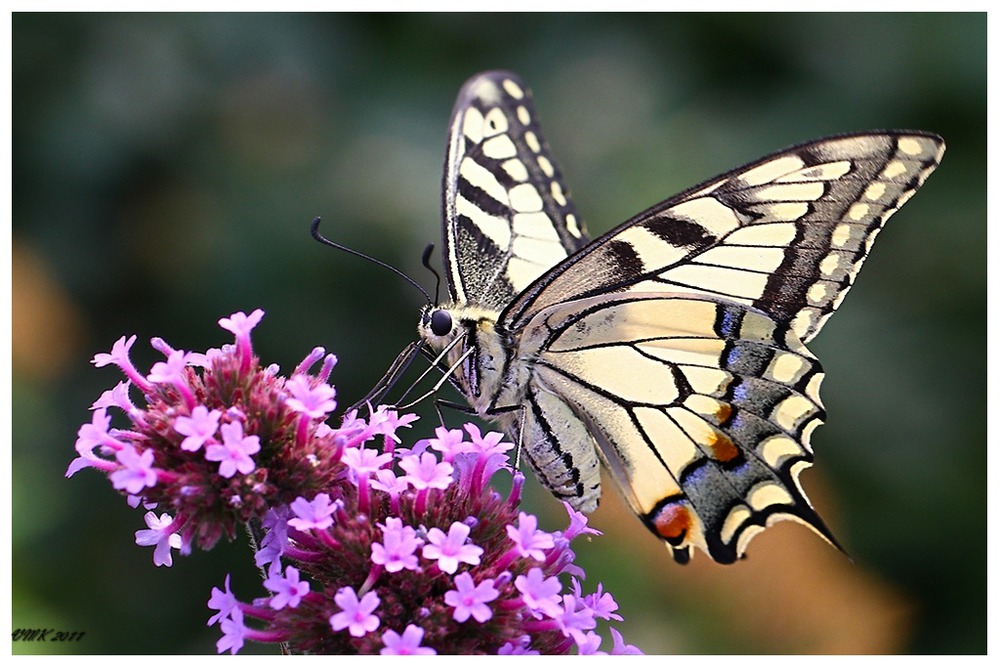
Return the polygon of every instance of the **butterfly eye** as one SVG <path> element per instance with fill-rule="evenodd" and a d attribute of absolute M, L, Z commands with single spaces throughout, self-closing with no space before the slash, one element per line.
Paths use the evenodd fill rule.
<path fill-rule="evenodd" d="M 436 310 L 431 315 L 431 331 L 437 336 L 443 336 L 449 333 L 452 329 L 452 319 L 450 313 L 445 310 Z"/>

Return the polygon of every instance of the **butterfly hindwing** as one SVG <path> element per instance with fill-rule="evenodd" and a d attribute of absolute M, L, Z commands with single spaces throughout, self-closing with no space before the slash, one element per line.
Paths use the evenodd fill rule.
<path fill-rule="evenodd" d="M 561 173 L 542 137 L 529 90 L 518 77 L 508 72 L 497 71 L 481 74 L 469 80 L 460 91 L 452 116 L 444 183 L 444 241 L 451 297 L 455 303 L 472 304 L 499 312 L 525 287 L 585 244 L 589 240 L 561 178 Z"/>
<path fill-rule="evenodd" d="M 764 526 L 783 518 L 796 518 L 834 540 L 810 506 L 798 484 L 798 474 L 813 461 L 809 436 L 825 417 L 818 393 L 823 374 L 819 364 L 792 332 L 760 312 L 737 304 L 687 295 L 623 294 L 572 301 L 538 312 L 524 331 L 519 352 L 536 355 L 534 392 L 557 394 L 582 426 L 576 436 L 593 441 L 607 469 L 636 514 L 683 559 L 692 544 L 707 550 L 718 562 L 732 562 L 741 554 L 749 538 Z"/>

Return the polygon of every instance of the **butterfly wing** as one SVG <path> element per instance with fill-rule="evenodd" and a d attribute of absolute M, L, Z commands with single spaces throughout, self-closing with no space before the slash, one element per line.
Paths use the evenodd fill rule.
<path fill-rule="evenodd" d="M 536 312 L 558 303 L 608 293 L 694 293 L 746 305 L 766 313 L 777 322 L 787 323 L 804 343 L 813 338 L 847 293 L 884 222 L 918 189 L 940 161 L 945 145 L 937 135 L 912 132 L 884 132 L 831 137 L 787 149 L 735 170 L 652 207 L 599 238 L 526 289 L 504 312 L 500 321 L 512 330 L 522 327 Z"/>
<path fill-rule="evenodd" d="M 444 237 L 451 295 L 461 328 L 447 334 L 465 336 L 465 347 L 486 349 L 489 363 L 468 360 L 454 374 L 482 379 L 483 392 L 466 392 L 482 414 L 498 419 L 523 437 L 524 452 L 546 487 L 581 510 L 593 510 L 599 496 L 601 462 L 640 518 L 684 560 L 699 546 L 721 563 L 738 559 L 753 535 L 778 519 L 798 519 L 834 542 L 802 492 L 797 475 L 812 462 L 809 436 L 825 417 L 818 393 L 823 372 L 803 343 L 814 337 L 849 289 L 881 226 L 920 186 L 940 161 L 945 146 L 938 136 L 916 132 L 883 132 L 833 137 L 786 149 L 705 183 L 657 205 L 589 243 L 541 136 L 527 87 L 512 73 L 491 72 L 472 78 L 461 90 L 452 118 L 444 187 Z M 523 406 L 516 421 L 510 409 Z"/>
<path fill-rule="evenodd" d="M 939 163 L 944 143 L 933 134 L 885 133 L 835 137 L 788 149 L 713 180 L 654 207 L 599 238 L 534 282 L 501 314 L 500 325 L 519 335 L 517 357 L 532 360 L 525 423 L 543 436 L 525 448 L 545 484 L 580 508 L 595 504 L 597 492 L 581 483 L 574 488 L 562 481 L 590 479 L 593 457 L 585 447 L 577 461 L 571 448 L 577 439 L 587 436 L 625 498 L 650 529 L 673 547 L 675 558 L 684 562 L 695 545 L 723 563 L 740 557 L 752 536 L 775 521 L 791 518 L 805 523 L 835 544 L 799 486 L 798 474 L 813 461 L 808 438 L 825 417 L 819 397 L 820 365 L 802 344 L 816 334 L 847 292 L 885 220 L 909 198 Z"/>
<path fill-rule="evenodd" d="M 548 429 L 543 455 L 583 449 L 581 439 L 595 448 L 619 490 L 646 525 L 673 548 L 676 560 L 687 561 L 691 546 L 701 547 L 718 562 L 729 563 L 741 556 L 749 539 L 765 526 L 782 519 L 797 519 L 836 543 L 809 504 L 798 482 L 798 474 L 813 461 L 808 438 L 825 416 L 818 392 L 823 375 L 819 363 L 787 327 L 776 323 L 768 315 L 735 303 L 690 295 L 620 294 L 572 301 L 547 308 L 536 315 L 524 331 L 519 352 L 536 358 L 526 410 L 529 433 L 535 421 L 556 425 Z M 553 486 L 545 468 L 560 469 L 526 448 L 545 484 Z M 574 464 L 582 473 L 566 478 L 585 481 L 593 466 L 589 452 Z M 592 503 L 581 486 L 576 504 Z M 556 487 L 564 497 L 571 488 Z"/>
<path fill-rule="evenodd" d="M 561 174 L 541 135 L 529 89 L 515 74 L 496 70 L 475 76 L 461 88 L 452 115 L 443 191 L 445 261 L 453 303 L 474 304 L 498 312 L 508 305 L 522 290 L 555 265 L 583 246 L 589 240 L 561 179 Z"/>

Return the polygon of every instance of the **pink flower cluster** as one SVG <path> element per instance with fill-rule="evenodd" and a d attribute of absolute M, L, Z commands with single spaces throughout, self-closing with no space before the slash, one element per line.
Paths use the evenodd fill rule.
<path fill-rule="evenodd" d="M 161 514 L 146 514 L 147 529 L 136 534 L 140 544 L 155 545 L 154 562 L 170 566 L 172 547 L 188 554 L 193 542 L 208 550 L 223 536 L 234 539 L 238 525 L 261 520 L 270 508 L 290 503 L 306 489 L 324 489 L 334 485 L 342 467 L 339 461 L 342 446 L 324 420 L 336 407 L 333 387 L 327 383 L 337 358 L 316 347 L 286 380 L 274 367 L 261 368 L 251 346 L 250 333 L 264 315 L 259 309 L 248 316 L 240 312 L 218 322 L 235 336 L 235 343 L 201 354 L 174 349 L 157 337 L 150 344 L 167 358 L 143 375 L 128 356 L 137 337 L 120 338 L 110 352 L 94 355 L 95 366 L 117 365 L 127 378 L 94 402 L 92 421 L 80 427 L 76 444 L 77 458 L 71 462 L 65 475 L 70 476 L 87 467 L 106 473 L 115 489 L 128 496 L 131 505 L 155 506 Z M 111 428 L 111 410 L 120 410 L 130 421 L 128 429 Z M 140 408 L 131 397 L 135 389 L 141 393 L 145 406 Z M 309 369 L 322 360 L 319 374 L 309 375 Z"/>
<path fill-rule="evenodd" d="M 234 537 L 237 524 L 248 526 L 257 539 L 256 563 L 267 575 L 263 585 L 269 596 L 242 603 L 232 593 L 228 576 L 223 590 L 212 589 L 210 625 L 220 626 L 219 652 L 238 652 L 246 641 L 281 643 L 294 652 L 393 654 L 473 653 L 601 653 L 597 622 L 621 622 L 614 599 L 600 587 L 589 595 L 582 592 L 583 571 L 575 564 L 570 542 L 581 533 L 598 534 L 567 504 L 570 523 L 566 531 L 541 531 L 536 517 L 518 510 L 523 476 L 509 467 L 508 444 L 500 433 L 483 433 L 472 423 L 458 429 L 437 428 L 433 437 L 403 448 L 398 432 L 418 418 L 381 405 L 365 420 L 350 412 L 335 429 L 324 422 L 336 406 L 334 388 L 327 383 L 336 359 L 317 347 L 284 379 L 274 367 L 262 368 L 253 353 L 249 333 L 264 315 L 260 310 L 221 319 L 219 325 L 235 334 L 235 343 L 204 354 L 182 352 L 155 338 L 151 344 L 166 357 L 143 376 L 128 358 L 136 337 L 120 339 L 109 354 L 95 355 L 95 366 L 118 365 L 127 379 L 95 402 L 92 422 L 81 427 L 67 477 L 84 468 L 98 469 L 135 505 L 157 508 L 146 514 L 147 529 L 136 532 L 136 543 L 154 547 L 154 563 L 170 566 L 174 549 L 188 554 L 193 544 L 208 549 L 222 536 Z M 638 653 L 611 627 L 611 653 Z M 121 410 L 131 423 L 128 429 L 112 429 L 109 409 Z M 131 401 L 132 387 L 143 394 L 144 408 Z M 502 494 L 492 484 L 499 479 L 510 488 Z M 318 374 L 309 370 L 322 360 Z"/>

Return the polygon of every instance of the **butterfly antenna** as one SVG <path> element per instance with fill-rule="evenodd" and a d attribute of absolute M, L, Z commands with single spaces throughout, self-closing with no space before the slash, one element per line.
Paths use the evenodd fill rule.
<path fill-rule="evenodd" d="M 428 244 L 422 256 L 422 262 L 423 266 L 433 273 L 436 279 L 435 292 L 435 303 L 440 304 L 439 298 L 441 278 L 437 270 L 434 269 L 430 264 L 430 257 L 434 248 L 434 244 Z"/>
<path fill-rule="evenodd" d="M 311 234 L 314 239 L 333 248 L 343 251 L 368 261 L 389 270 L 416 288 L 424 297 L 428 303 L 432 303 L 429 294 L 415 281 L 410 277 L 395 267 L 384 262 L 353 249 L 332 241 L 319 233 L 318 229 L 321 221 L 321 217 L 316 217 L 311 224 Z M 424 252 L 425 257 L 429 255 L 429 249 Z M 432 244 L 429 248 L 433 248 Z"/>

